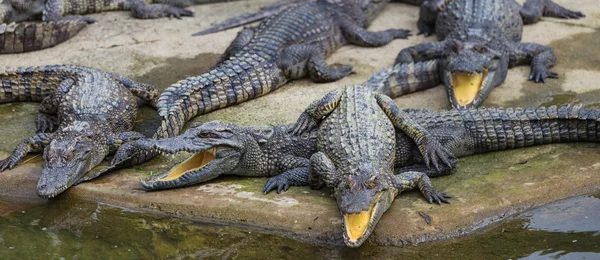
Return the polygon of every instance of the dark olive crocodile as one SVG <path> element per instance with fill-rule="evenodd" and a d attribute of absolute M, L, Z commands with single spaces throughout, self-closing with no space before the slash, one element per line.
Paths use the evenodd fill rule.
<path fill-rule="evenodd" d="M 325 57 L 341 46 L 347 44 L 376 47 L 384 45 L 396 38 L 405 38 L 409 36 L 408 30 L 393 29 L 377 32 L 370 32 L 364 29 L 387 2 L 375 1 L 353 0 L 337 4 L 321 1 L 299 4 L 284 10 L 268 18 L 255 27 L 248 27 L 241 30 L 236 38 L 227 49 L 222 60 L 210 72 L 181 80 L 165 90 L 158 99 L 158 109 L 163 121 L 154 137 L 159 138 L 172 137 L 178 135 L 187 121 L 196 116 L 263 96 L 277 89 L 290 80 L 309 76 L 314 82 L 327 82 L 339 80 L 351 72 L 352 67 L 348 65 L 328 65 L 325 61 Z M 120 148 L 113 162 L 113 167 L 106 171 L 135 164 L 149 160 L 157 154 L 144 152 L 129 144 Z"/>
<path fill-rule="evenodd" d="M 143 137 L 143 135 L 132 131 L 137 108 L 136 96 L 146 101 L 155 100 L 159 92 L 150 86 L 138 83 L 119 75 L 90 68 L 70 65 L 55 65 L 38 67 L 22 68 L 0 72 L 0 103 L 23 101 L 30 101 L 42 102 L 36 119 L 38 134 L 23 140 L 17 147 L 12 155 L 0 161 L 0 171 L 11 169 L 30 152 L 43 152 L 44 166 L 37 187 L 37 194 L 42 197 L 53 197 L 70 187 L 84 174 L 102 162 L 106 156 L 113 152 L 123 143 Z"/>
<path fill-rule="evenodd" d="M 399 54 L 394 67 L 375 74 L 369 79 L 368 84 L 378 89 L 385 89 L 392 98 L 443 84 L 446 88 L 451 105 L 455 108 L 464 108 L 477 107 L 486 99 L 491 90 L 501 84 L 505 79 L 509 68 L 517 65 L 530 64 L 532 69 L 528 79 L 543 83 L 548 78 L 557 78 L 558 74 L 550 70 L 557 60 L 550 47 L 538 44 L 521 42 L 523 24 L 535 23 L 543 16 L 563 18 L 582 18 L 583 13 L 570 11 L 548 0 L 527 0 L 522 7 L 513 0 L 429 0 L 422 3 L 418 27 L 421 34 L 429 35 L 435 32 L 439 41 L 425 43 L 403 49 Z M 417 64 L 412 62 L 422 62 Z"/>
<path fill-rule="evenodd" d="M 130 10 L 133 17 L 143 19 L 150 19 L 162 17 L 171 17 L 192 16 L 193 12 L 182 7 L 192 4 L 198 4 L 228 1 L 226 0 L 163 0 L 105 0 L 101 1 L 89 0 L 76 0 L 72 1 L 54 0 L 1 0 L 0 5 L 0 54 L 18 53 L 38 50 L 54 46 L 73 37 L 89 23 L 96 22 L 93 18 L 81 15 L 111 11 Z"/>
<path fill-rule="evenodd" d="M 360 246 L 372 232 L 371 223 L 373 227 L 399 192 L 418 185 L 428 201 L 445 202 L 446 194 L 435 192 L 426 175 L 409 172 L 394 175 L 395 155 L 397 150 L 408 151 L 402 146 L 396 147 L 396 131 L 403 134 L 411 144 L 415 144 L 428 169 L 431 165 L 435 169 L 451 168 L 457 159 L 422 126 L 412 119 L 410 115 L 403 111 L 387 96 L 375 93 L 363 86 L 355 85 L 332 91 L 323 98 L 312 103 L 302 114 L 293 128 L 294 133 L 302 133 L 318 126 L 317 143 L 318 152 L 311 156 L 308 172 L 308 181 L 311 187 L 317 189 L 324 185 L 333 189 L 335 198 L 342 215 L 342 224 L 344 228 L 344 240 L 346 245 L 354 247 Z"/>
<path fill-rule="evenodd" d="M 258 177 L 273 177 L 284 172 L 288 175 L 306 176 L 298 171 L 305 171 L 309 164 L 309 157 L 316 152 L 316 131 L 302 136 L 294 136 L 287 133 L 292 125 L 285 125 L 270 127 L 241 127 L 234 124 L 215 121 L 199 125 L 195 125 L 181 135 L 172 138 L 158 139 L 142 139 L 138 143 L 146 149 L 154 149 L 162 154 L 176 154 L 184 152 L 193 153 L 192 155 L 166 172 L 152 176 L 143 182 L 144 189 L 148 191 L 188 186 L 204 182 L 215 178 L 221 175 L 232 175 Z M 92 175 L 84 177 L 84 181 Z M 280 190 L 285 187 L 281 186 Z"/>

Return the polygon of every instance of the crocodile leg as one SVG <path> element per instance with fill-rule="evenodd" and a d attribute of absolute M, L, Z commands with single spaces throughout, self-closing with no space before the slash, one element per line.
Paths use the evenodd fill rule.
<path fill-rule="evenodd" d="M 183 16 L 193 16 L 193 12 L 184 8 L 182 8 L 167 4 L 152 4 L 148 5 L 145 0 L 128 0 L 131 1 L 131 13 L 133 17 L 141 19 L 151 19 L 164 17 L 175 18 L 179 19 Z"/>
<path fill-rule="evenodd" d="M 387 96 L 379 94 L 375 94 L 375 98 L 380 106 L 389 118 L 394 126 L 399 130 L 403 132 L 413 140 L 417 145 L 421 153 L 428 168 L 432 166 L 439 170 L 441 169 L 439 164 L 443 163 L 448 166 L 453 167 L 451 162 L 455 157 L 444 147 L 422 126 L 411 119 L 409 115 L 404 112 Z"/>
<path fill-rule="evenodd" d="M 318 125 L 318 122 L 335 110 L 340 101 L 342 96 L 342 92 L 338 89 L 332 91 L 319 100 L 312 102 L 306 110 L 302 113 L 297 121 L 293 127 L 291 132 L 295 135 L 299 135 L 300 133 L 307 132 L 311 130 Z"/>
<path fill-rule="evenodd" d="M 335 166 L 332 161 L 328 158 L 326 154 L 322 152 L 317 152 L 311 156 L 308 174 L 308 182 L 311 189 L 319 189 L 325 184 L 329 187 L 334 187 L 336 183 L 336 170 Z"/>
<path fill-rule="evenodd" d="M 414 171 L 409 171 L 407 172 L 403 172 L 394 176 L 392 180 L 394 187 L 398 189 L 399 192 L 412 190 L 417 187 L 425 197 L 429 203 L 435 203 L 439 204 L 444 203 L 450 203 L 445 199 L 452 197 L 442 192 L 437 192 L 434 188 L 429 177 L 425 173 Z"/>
<path fill-rule="evenodd" d="M 297 168 L 286 171 L 276 176 L 270 178 L 265 185 L 264 190 L 264 194 L 270 193 L 269 192 L 277 187 L 277 192 L 279 195 L 281 191 L 287 191 L 290 186 L 309 186 L 308 178 L 308 174 L 309 170 L 307 167 L 300 167 L 302 168 Z"/>
<path fill-rule="evenodd" d="M 0 161 L 0 172 L 7 169 L 11 169 L 23 158 L 30 152 L 39 153 L 43 151 L 44 147 L 50 143 L 54 136 L 53 134 L 40 133 L 34 136 L 25 139 L 20 143 L 17 146 L 13 154 L 6 158 Z"/>
<path fill-rule="evenodd" d="M 232 56 L 233 56 L 237 53 L 242 50 L 242 48 L 248 44 L 252 39 L 254 35 L 254 28 L 252 27 L 245 27 L 240 31 L 239 31 L 236 37 L 233 41 L 228 47 L 222 56 L 219 62 L 220 63 L 228 59 Z"/>
<path fill-rule="evenodd" d="M 90 17 L 77 15 L 73 15 L 62 17 L 62 0 L 47 0 L 43 11 L 42 20 L 46 22 L 55 21 L 66 21 L 64 20 L 79 21 L 89 23 L 94 23 L 97 21 Z"/>
<path fill-rule="evenodd" d="M 392 41 L 394 39 L 405 39 L 411 35 L 409 30 L 397 29 L 391 29 L 383 31 L 377 32 L 371 32 L 358 25 L 354 22 L 347 20 L 341 21 L 341 26 L 342 32 L 346 40 L 353 44 L 360 46 L 369 47 L 377 47 L 385 45 Z"/>
<path fill-rule="evenodd" d="M 61 99 L 69 90 L 74 83 L 74 80 L 70 79 L 65 79 L 67 80 L 62 81 L 52 94 L 48 96 L 43 99 L 40 106 L 38 115 L 36 117 L 36 132 L 38 133 L 53 132 L 58 125 L 59 125 L 59 121 L 57 115 Z"/>
<path fill-rule="evenodd" d="M 439 69 L 439 60 L 429 60 L 431 61 L 424 62 L 401 64 L 397 64 L 391 68 L 380 71 L 372 75 L 367 81 L 366 86 L 375 92 L 389 96 L 391 98 L 395 98 L 404 95 L 432 88 L 441 84 Z"/>
<path fill-rule="evenodd" d="M 155 106 L 155 102 L 160 92 L 151 85 L 137 82 L 117 73 L 110 73 L 111 76 L 125 86 L 135 96 Z"/>
<path fill-rule="evenodd" d="M 293 79 L 303 78 L 307 73 L 314 82 L 331 82 L 336 81 L 350 74 L 353 66 L 335 64 L 330 66 L 326 63 L 324 55 L 319 47 L 314 45 L 299 44 L 290 46 L 284 49 L 279 59 L 279 63 L 281 68 L 287 76 Z"/>
<path fill-rule="evenodd" d="M 546 46 L 534 43 L 520 43 L 510 52 L 510 66 L 525 64 L 531 64 L 531 72 L 528 80 L 533 80 L 536 82 L 545 82 L 546 78 L 558 78 L 558 74 L 549 70 L 556 62 L 556 58 L 551 48 Z"/>
<path fill-rule="evenodd" d="M 435 31 L 435 25 L 438 14 L 444 7 L 448 0 L 428 0 L 424 1 L 420 8 L 419 18 L 417 24 L 419 30 L 418 35 L 422 34 L 426 37 L 432 35 Z"/>
<path fill-rule="evenodd" d="M 523 20 L 524 24 L 532 24 L 540 20 L 541 16 L 568 19 L 573 18 L 577 19 L 585 16 L 583 13 L 569 10 L 555 3 L 550 0 L 527 0 L 520 11 L 521 16 Z"/>
<path fill-rule="evenodd" d="M 443 58 L 446 54 L 452 42 L 448 41 L 443 41 L 439 42 L 429 42 L 420 44 L 402 49 L 396 58 L 395 64 L 404 64 L 422 61 L 427 61 L 429 60 Z"/>

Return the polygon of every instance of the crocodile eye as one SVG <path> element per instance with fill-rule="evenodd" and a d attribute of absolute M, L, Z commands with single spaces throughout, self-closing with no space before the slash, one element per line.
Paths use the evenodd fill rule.
<path fill-rule="evenodd" d="M 66 151 L 63 155 L 63 159 L 66 161 L 70 161 L 71 160 L 73 156 L 73 152 L 71 151 L 67 152 Z"/>
<path fill-rule="evenodd" d="M 204 138 L 219 138 L 219 135 L 216 134 L 211 132 L 201 132 L 199 135 L 199 137 Z"/>
<path fill-rule="evenodd" d="M 376 183 L 374 181 L 370 181 L 366 183 L 365 184 L 368 189 L 372 189 L 376 187 Z"/>
<path fill-rule="evenodd" d="M 480 53 L 484 53 L 488 52 L 488 51 L 487 47 L 483 46 L 475 46 L 474 45 L 473 50 Z"/>

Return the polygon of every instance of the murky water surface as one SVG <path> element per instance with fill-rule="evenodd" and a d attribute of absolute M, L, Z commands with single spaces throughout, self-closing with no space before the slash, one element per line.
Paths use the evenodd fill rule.
<path fill-rule="evenodd" d="M 464 238 L 451 241 L 404 248 L 376 246 L 367 244 L 357 250 L 334 245 L 321 245 L 302 242 L 289 238 L 256 231 L 211 224 L 204 224 L 182 219 L 144 214 L 89 202 L 60 199 L 49 201 L 16 201 L 6 198 L 0 198 L 0 259 L 197 259 L 334 259 L 345 258 L 464 259 L 600 259 L 600 195 L 578 197 L 555 203 L 527 213 L 519 217 Z"/>

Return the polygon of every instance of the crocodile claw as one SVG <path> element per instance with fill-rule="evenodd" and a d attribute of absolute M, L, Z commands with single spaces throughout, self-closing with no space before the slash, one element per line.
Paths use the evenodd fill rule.
<path fill-rule="evenodd" d="M 54 116 L 49 115 L 41 113 L 37 113 L 39 114 L 36 117 L 36 128 L 37 126 L 36 132 L 39 133 L 43 133 L 52 132 L 56 130 L 58 119 Z"/>
<path fill-rule="evenodd" d="M 447 167 L 441 166 L 442 163 L 450 169 L 452 169 L 454 165 L 457 161 L 457 158 L 453 154 L 440 144 L 436 141 L 426 143 L 423 148 L 420 148 L 424 160 L 428 169 L 432 167 L 439 171 Z"/>
<path fill-rule="evenodd" d="M 16 166 L 17 161 L 13 160 L 11 155 L 9 157 L 2 160 L 0 160 L 0 172 L 5 171 L 5 170 L 14 168 L 15 164 Z"/>
<path fill-rule="evenodd" d="M 295 124 L 291 129 L 291 133 L 294 135 L 299 135 L 303 133 L 308 132 L 315 128 L 318 124 L 317 120 L 312 117 L 307 113 L 303 112 L 300 116 Z"/>
<path fill-rule="evenodd" d="M 282 190 L 283 191 L 287 191 L 289 189 L 290 185 L 289 181 L 284 177 L 282 175 L 278 175 L 269 179 L 265 185 L 264 190 L 264 194 L 268 194 L 271 191 L 276 187 L 277 187 L 277 194 L 280 194 Z"/>
<path fill-rule="evenodd" d="M 426 198 L 430 204 L 433 204 L 434 202 L 439 205 L 442 203 L 450 204 L 450 202 L 446 199 L 451 198 L 453 197 L 443 192 L 435 192 L 434 190 L 434 192 L 426 194 Z"/>
<path fill-rule="evenodd" d="M 531 72 L 529 78 L 529 80 L 535 81 L 537 83 L 541 82 L 545 84 L 546 78 L 558 78 L 558 74 L 549 70 L 549 69 L 544 68 L 534 67 Z"/>

